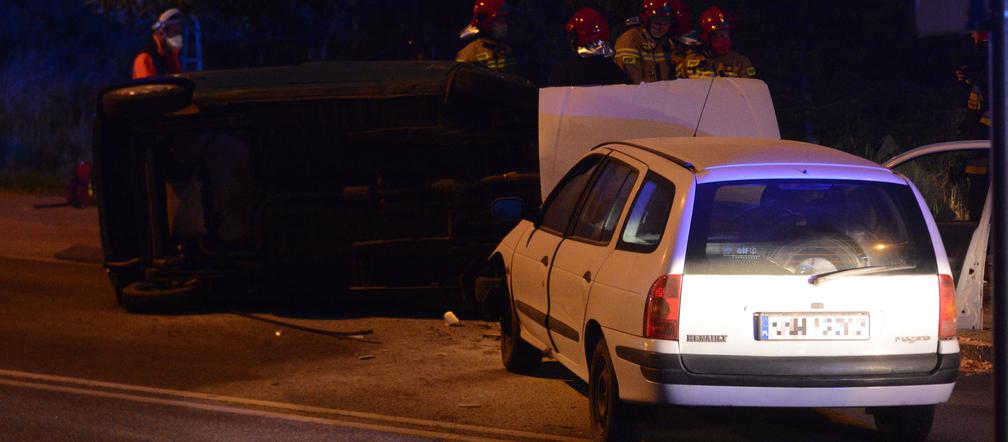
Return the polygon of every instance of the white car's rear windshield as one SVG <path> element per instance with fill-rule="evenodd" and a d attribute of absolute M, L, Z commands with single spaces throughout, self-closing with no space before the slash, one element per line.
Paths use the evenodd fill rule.
<path fill-rule="evenodd" d="M 895 270 L 884 274 L 936 274 L 936 260 L 929 234 L 916 199 L 908 185 L 857 181 L 823 180 L 755 180 L 702 184 L 698 186 L 684 272 L 691 274 L 735 274 L 758 275 L 815 274 L 869 266 L 892 266 Z"/>

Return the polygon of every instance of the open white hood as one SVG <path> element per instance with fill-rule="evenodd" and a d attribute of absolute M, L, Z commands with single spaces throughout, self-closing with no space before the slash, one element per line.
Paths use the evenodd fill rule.
<path fill-rule="evenodd" d="M 731 136 L 781 139 L 772 101 L 766 83 L 756 79 L 713 78 L 709 79 L 687 79 L 628 85 L 542 88 L 539 94 L 539 152 L 541 191 L 544 199 L 564 174 L 586 151 L 603 142 L 653 137 Z"/>

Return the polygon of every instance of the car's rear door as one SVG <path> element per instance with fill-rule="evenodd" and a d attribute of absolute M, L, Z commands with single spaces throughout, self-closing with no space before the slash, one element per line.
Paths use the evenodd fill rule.
<path fill-rule="evenodd" d="M 883 165 L 907 177 L 921 192 L 934 216 L 945 247 L 956 284 L 957 324 L 960 329 L 981 329 L 983 325 L 983 313 L 982 308 L 986 260 L 991 222 L 992 205 L 989 181 L 989 161 L 990 143 L 987 139 L 934 144 L 918 147 L 886 161 Z"/>
<path fill-rule="evenodd" d="M 780 376 L 908 374 L 929 372 L 938 364 L 940 274 L 949 273 L 935 249 L 930 224 L 911 187 L 897 177 L 877 172 L 871 178 L 890 182 L 845 180 L 847 173 L 835 173 L 836 178 L 817 178 L 810 167 L 809 179 L 760 179 L 698 183 L 680 293 L 679 344 L 684 367 L 691 372 L 716 375 L 755 375 Z"/>
<path fill-rule="evenodd" d="M 550 303 L 548 326 L 551 337 L 557 349 L 556 357 L 570 367 L 584 367 L 583 327 L 585 311 L 590 289 L 593 285 L 593 277 L 599 273 L 599 268 L 613 250 L 613 234 L 621 223 L 629 197 L 647 171 L 645 164 L 620 152 L 613 152 L 600 170 L 590 189 L 583 198 L 567 236 L 557 250 L 548 282 Z"/>
<path fill-rule="evenodd" d="M 511 271 L 511 285 L 515 308 L 519 316 L 520 327 L 537 341 L 545 346 L 550 345 L 546 322 L 549 306 L 547 283 L 555 254 L 567 231 L 572 217 L 586 189 L 608 152 L 601 152 L 584 158 L 574 166 L 554 189 L 544 203 L 540 222 L 522 238 L 516 248 Z"/>

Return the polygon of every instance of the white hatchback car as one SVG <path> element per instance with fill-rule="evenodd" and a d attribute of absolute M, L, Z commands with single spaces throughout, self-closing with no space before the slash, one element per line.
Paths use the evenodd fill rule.
<path fill-rule="evenodd" d="M 490 260 L 500 283 L 490 297 L 500 300 L 503 362 L 510 371 L 523 372 L 537 368 L 543 355 L 550 355 L 588 383 L 591 419 L 595 436 L 604 439 L 625 435 L 636 427 L 626 403 L 708 406 L 805 407 L 866 407 L 883 434 L 901 440 L 926 438 L 933 420 L 934 405 L 949 400 L 959 369 L 955 297 L 952 273 L 934 220 L 919 192 L 904 176 L 859 157 L 809 143 L 765 139 L 708 137 L 648 139 L 600 144 L 575 164 L 546 198 L 540 212 L 528 215 L 501 242 Z M 504 200 L 494 210 L 514 210 L 517 201 Z"/>

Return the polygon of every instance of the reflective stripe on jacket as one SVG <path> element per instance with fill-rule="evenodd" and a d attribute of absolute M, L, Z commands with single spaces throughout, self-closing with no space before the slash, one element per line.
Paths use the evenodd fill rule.
<path fill-rule="evenodd" d="M 653 42 L 645 33 L 644 27 L 634 27 L 624 32 L 617 40 L 615 47 L 616 53 L 614 59 L 616 63 L 627 75 L 632 83 L 651 82 L 671 79 L 672 66 L 670 60 L 671 52 L 666 42 Z"/>
<path fill-rule="evenodd" d="M 495 71 L 512 73 L 516 66 L 516 62 L 512 55 L 511 47 L 505 43 L 485 38 L 478 38 L 471 42 L 458 52 L 455 61 L 462 63 L 470 63 L 482 66 Z"/>

